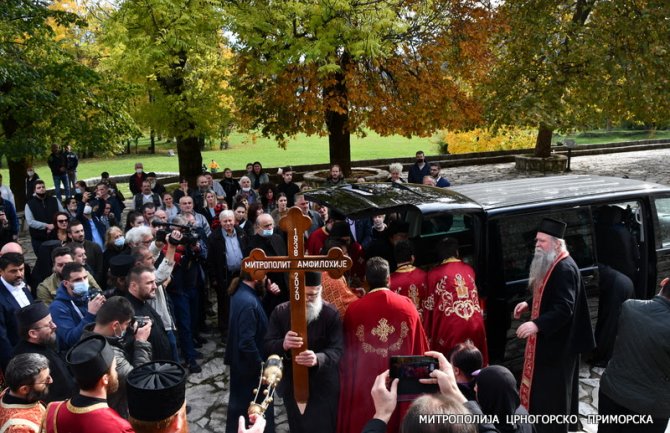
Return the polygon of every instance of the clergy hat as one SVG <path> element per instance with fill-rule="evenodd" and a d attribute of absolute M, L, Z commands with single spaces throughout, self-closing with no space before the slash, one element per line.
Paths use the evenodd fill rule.
<path fill-rule="evenodd" d="M 129 274 L 130 270 L 135 264 L 135 260 L 132 255 L 124 254 L 120 254 L 115 256 L 110 259 L 110 274 L 115 277 L 125 277 Z"/>
<path fill-rule="evenodd" d="M 141 365 L 133 369 L 127 377 L 127 396 L 129 415 L 133 418 L 140 421 L 153 422 L 164 420 L 177 413 L 184 403 L 185 399 L 186 371 L 183 367 L 173 361 L 153 361 Z"/>
<path fill-rule="evenodd" d="M 104 336 L 98 334 L 94 334 L 87 337 L 76 343 L 68 352 L 66 356 L 66 360 L 78 384 L 83 388 L 88 388 L 108 372 L 114 359 L 114 352 Z"/>
<path fill-rule="evenodd" d="M 321 272 L 306 272 L 305 275 L 305 285 L 313 287 L 314 286 L 320 286 L 322 283 L 322 276 Z"/>
<path fill-rule="evenodd" d="M 556 238 L 563 239 L 567 225 L 566 223 L 555 219 L 549 218 L 544 218 L 541 222 L 539 226 L 537 231 L 547 234 Z"/>
<path fill-rule="evenodd" d="M 345 237 L 351 237 L 351 233 L 349 225 L 346 221 L 336 221 L 332 226 L 331 230 L 329 232 L 330 237 L 338 239 Z"/>
<path fill-rule="evenodd" d="M 44 318 L 50 314 L 49 308 L 41 301 L 35 301 L 35 302 L 24 307 L 16 311 L 16 315 L 17 323 L 21 328 L 28 329 L 34 324 L 40 320 Z"/>

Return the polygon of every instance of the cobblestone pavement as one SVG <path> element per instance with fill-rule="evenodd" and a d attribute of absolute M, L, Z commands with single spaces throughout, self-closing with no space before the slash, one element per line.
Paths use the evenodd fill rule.
<path fill-rule="evenodd" d="M 223 363 L 224 347 L 219 334 L 208 334 L 209 342 L 200 350 L 206 355 L 202 362 L 203 372 L 189 376 L 187 388 L 187 400 L 192 409 L 188 415 L 191 433 L 223 432 L 226 421 L 226 411 L 229 393 L 228 389 L 229 371 Z M 670 149 L 577 157 L 573 158 L 571 165 L 572 174 L 592 174 L 634 178 L 670 185 L 670 167 L 667 162 L 670 157 Z M 442 174 L 454 185 L 498 180 L 544 176 L 539 173 L 524 173 L 515 171 L 513 162 L 489 165 L 456 167 L 442 170 Z M 598 431 L 596 426 L 586 424 L 586 415 L 597 413 L 599 379 L 603 372 L 603 368 L 590 368 L 583 364 L 580 370 L 580 411 L 585 431 L 590 433 Z M 279 398 L 276 413 L 276 432 L 281 433 L 289 432 L 285 414 Z M 670 425 L 665 432 L 670 433 Z"/>

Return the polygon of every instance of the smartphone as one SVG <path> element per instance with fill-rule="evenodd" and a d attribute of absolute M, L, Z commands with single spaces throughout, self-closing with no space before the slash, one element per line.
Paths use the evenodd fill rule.
<path fill-rule="evenodd" d="M 433 393 L 439 390 L 437 384 L 424 384 L 419 382 L 419 379 L 426 379 L 431 378 L 430 373 L 439 368 L 438 360 L 432 357 L 426 356 L 392 356 L 390 359 L 390 375 L 392 379 L 399 378 L 398 391 L 398 395 L 414 395 L 426 393 Z M 399 397 L 401 401 L 405 400 Z"/>

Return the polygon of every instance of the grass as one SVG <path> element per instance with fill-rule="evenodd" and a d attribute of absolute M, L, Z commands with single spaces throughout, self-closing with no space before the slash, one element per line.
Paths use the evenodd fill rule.
<path fill-rule="evenodd" d="M 286 149 L 279 148 L 275 140 L 260 138 L 255 139 L 251 134 L 231 134 L 229 149 L 219 151 L 217 142 L 215 150 L 202 151 L 203 163 L 208 164 L 213 158 L 222 168 L 244 169 L 248 162 L 259 161 L 267 168 L 281 166 L 325 163 L 329 163 L 328 137 L 308 137 L 302 134 L 289 142 Z M 135 145 L 131 143 L 131 154 L 81 160 L 78 170 L 78 178 L 89 178 L 98 177 L 102 171 L 107 171 L 112 175 L 131 174 L 134 169 L 134 162 L 142 161 L 145 171 L 166 172 L 178 172 L 178 158 L 166 156 L 170 148 L 176 152 L 176 147 L 174 143 L 157 142 L 156 154 L 152 155 L 147 152 L 149 140 L 145 138 L 139 140 L 139 154 L 135 153 Z M 374 133 L 370 133 L 364 138 L 352 137 L 351 151 L 353 160 L 401 157 L 413 157 L 417 150 L 422 150 L 428 155 L 434 155 L 438 153 L 437 145 L 432 138 L 417 138 L 409 139 L 399 136 L 382 137 Z M 43 178 L 50 179 L 50 172 L 45 161 L 35 164 L 35 171 Z"/>
<path fill-rule="evenodd" d="M 286 149 L 281 149 L 273 139 L 257 138 L 251 134 L 235 133 L 230 136 L 230 147 L 225 150 L 209 150 L 202 152 L 203 162 L 208 165 L 212 158 L 223 168 L 244 169 L 247 162 L 259 161 L 267 168 L 294 165 L 329 163 L 328 141 L 327 137 L 308 136 L 301 134 L 289 142 Z M 99 177 L 101 171 L 107 171 L 112 175 L 131 174 L 136 160 L 144 163 L 145 171 L 166 172 L 178 172 L 178 158 L 167 156 L 169 149 L 176 150 L 174 143 L 157 142 L 157 151 L 154 156 L 147 152 L 149 138 L 141 138 L 137 147 L 132 143 L 130 155 L 119 155 L 81 160 L 77 175 L 83 179 Z M 396 135 L 388 137 L 382 137 L 372 131 L 365 137 L 352 137 L 351 152 L 353 161 L 382 158 L 412 157 L 417 150 L 422 150 L 429 156 L 438 154 L 438 148 L 434 138 L 414 138 L 410 139 Z M 663 138 L 670 138 L 670 131 L 605 130 L 595 130 L 564 136 L 555 135 L 555 141 L 560 141 L 565 138 L 573 138 L 579 144 L 589 144 Z M 50 184 L 50 172 L 44 160 L 34 166 L 38 174 Z M 5 176 L 7 170 L 3 169 Z M 214 146 L 218 149 L 218 143 Z"/>

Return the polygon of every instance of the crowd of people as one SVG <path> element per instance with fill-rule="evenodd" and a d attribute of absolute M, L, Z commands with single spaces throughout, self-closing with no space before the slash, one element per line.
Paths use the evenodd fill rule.
<path fill-rule="evenodd" d="M 276 185 L 259 162 L 249 163 L 246 174 L 236 180 L 228 167 L 219 181 L 204 171 L 191 186 L 185 178 L 170 192 L 138 162 L 127 184 L 132 196 L 126 199 L 106 172 L 94 187 L 76 179 L 76 165 L 55 146 L 49 159 L 58 198 L 51 195 L 32 168 L 27 171 L 26 188 L 31 188 L 24 212 L 36 263 L 31 268 L 24 259 L 15 207 L 1 186 L 0 221 L 9 227 L 0 247 L 0 364 L 7 390 L 0 396 L 0 421 L 16 419 L 16 431 L 85 431 L 99 421 L 101 431 L 186 431 L 185 376 L 202 372 L 200 351 L 212 317 L 226 346 L 225 363 L 230 369 L 229 397 L 226 431 L 275 431 L 272 404 L 263 417 L 247 417 L 248 405 L 258 384 L 262 362 L 273 353 L 283 358 L 284 376 L 278 390 L 286 407 L 290 432 L 342 432 L 419 431 L 568 432 L 568 423 L 509 422 L 507 415 L 575 414 L 579 354 L 593 349 L 594 340 L 579 271 L 564 245 L 565 222 L 545 219 L 537 230 L 535 255 L 529 271 L 531 297 L 513 310 L 516 318 L 531 314 L 515 333 L 527 343 L 521 386 L 504 366 L 489 365 L 483 307 L 477 292 L 475 270 L 461 259 L 457 239 L 445 238 L 435 245 L 435 266 L 425 270 L 415 266 L 409 224 L 393 214 L 352 220 L 332 209 L 310 202 L 294 179 L 292 167 L 282 168 Z M 257 247 L 268 257 L 287 256 L 287 241 L 278 223 L 293 205 L 312 221 L 304 236 L 306 254 L 318 255 L 336 246 L 351 258 L 352 266 L 340 279 L 321 272 L 307 272 L 305 285 L 307 336 L 291 330 L 287 273 L 270 272 L 259 282 L 242 269 L 242 260 Z M 644 431 L 657 431 L 670 414 L 667 399 L 655 399 L 652 412 L 644 412 L 622 389 L 635 381 L 625 371 L 639 360 L 621 352 L 635 345 L 642 358 L 649 347 L 631 337 L 624 344 L 617 340 L 612 357 L 617 366 L 601 390 L 608 409 L 653 414 L 654 425 Z M 434 358 L 438 367 L 421 382 L 440 391 L 423 397 L 398 394 L 398 380 L 390 380 L 388 369 L 391 356 L 424 355 Z M 437 164 L 426 162 L 424 152 L 418 152 L 405 181 L 442 187 L 450 186 Z M 496 415 L 500 421 L 436 426 L 418 422 L 421 414 Z M 664 287 L 658 297 L 622 315 L 622 320 L 643 321 L 642 310 L 657 315 L 670 310 L 670 289 Z M 293 396 L 292 361 L 309 369 L 309 401 L 302 407 Z M 333 165 L 324 184 L 327 188 L 346 184 L 339 166 Z M 389 182 L 404 182 L 401 164 L 391 164 Z M 666 347 L 670 338 L 655 340 Z"/>

